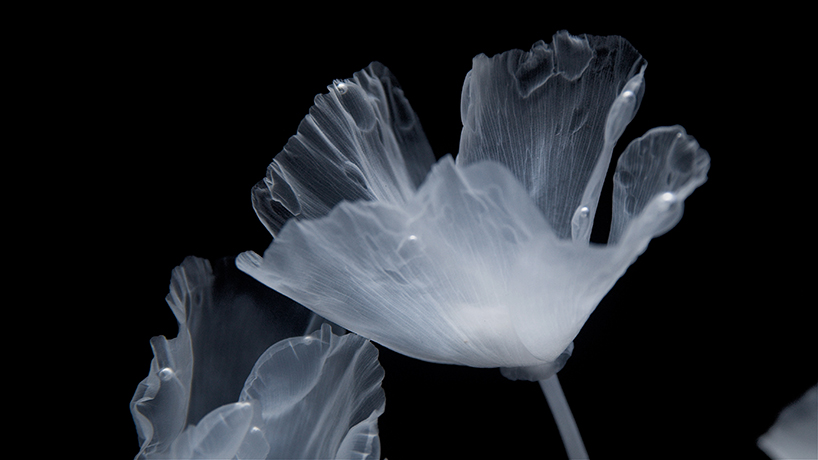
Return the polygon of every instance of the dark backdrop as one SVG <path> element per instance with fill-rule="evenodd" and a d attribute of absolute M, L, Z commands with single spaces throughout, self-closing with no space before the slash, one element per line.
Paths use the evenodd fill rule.
<path fill-rule="evenodd" d="M 105 289 L 99 306 L 114 321 L 105 335 L 116 382 L 104 401 L 117 459 L 135 455 L 139 447 L 127 403 L 140 380 L 146 377 L 152 355 L 148 342 L 153 335 L 176 336 L 176 322 L 164 301 L 172 269 L 188 255 L 214 259 L 251 249 L 261 253 L 271 240 L 251 208 L 249 191 L 326 86 L 378 60 L 393 71 L 418 115 L 437 157 L 457 151 L 460 130 L 459 103 L 461 85 L 474 55 L 528 47 L 564 28 L 574 34 L 623 35 L 647 58 L 646 93 L 639 112 L 616 146 L 614 161 L 629 141 L 655 126 L 681 124 L 710 153 L 712 163 L 708 182 L 687 199 L 684 219 L 671 232 L 655 240 L 597 308 L 575 341 L 574 355 L 559 375 L 590 455 L 601 459 L 621 454 L 642 458 L 764 458 L 754 445 L 782 407 L 816 383 L 814 323 L 806 320 L 815 302 L 797 295 L 814 270 L 798 267 L 799 259 L 809 263 L 806 217 L 811 211 L 794 172 L 806 167 L 807 152 L 793 141 L 802 123 L 796 109 L 804 95 L 794 32 L 771 22 L 764 27 L 704 20 L 710 16 L 644 13 L 639 22 L 627 23 L 604 14 L 593 20 L 544 11 L 482 12 L 476 17 L 441 18 L 432 11 L 411 11 L 373 16 L 351 4 L 304 12 L 136 11 L 113 15 L 105 24 L 78 31 L 87 65 L 77 69 L 95 115 L 83 129 L 103 155 L 87 161 L 94 169 L 88 191 L 103 199 L 89 211 L 101 223 L 87 233 L 103 248 L 92 251 L 90 278 Z M 379 423 L 383 456 L 391 460 L 429 458 L 516 458 L 564 458 L 559 435 L 537 384 L 507 381 L 495 370 L 420 363 L 380 347 L 387 404 Z"/>

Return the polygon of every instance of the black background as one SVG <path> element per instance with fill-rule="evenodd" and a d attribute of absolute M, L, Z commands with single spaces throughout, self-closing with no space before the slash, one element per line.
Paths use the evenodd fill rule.
<path fill-rule="evenodd" d="M 812 278 L 810 236 L 811 197 L 800 178 L 811 152 L 796 141 L 807 121 L 798 110 L 807 98 L 802 44 L 793 28 L 758 17 L 759 23 L 714 20 L 708 12 L 643 12 L 638 18 L 587 12 L 570 15 L 551 10 L 491 10 L 443 18 L 437 12 L 396 7 L 387 14 L 347 4 L 324 7 L 303 4 L 299 11 L 145 10 L 106 12 L 104 21 L 87 20 L 70 27 L 53 45 L 54 97 L 52 116 L 72 127 L 57 136 L 59 163 L 76 168 L 77 175 L 55 174 L 53 166 L 39 166 L 48 184 L 76 190 L 51 201 L 55 223 L 77 231 L 70 245 L 83 269 L 64 269 L 74 280 L 65 295 L 91 315 L 72 332 L 84 342 L 79 374 L 105 363 L 105 384 L 88 385 L 75 398 L 91 398 L 104 408 L 92 430 L 105 432 L 117 459 L 135 455 L 139 445 L 127 405 L 139 381 L 146 376 L 152 355 L 148 342 L 153 335 L 176 336 L 176 321 L 164 301 L 172 269 L 188 255 L 214 259 L 250 250 L 262 252 L 271 240 L 251 208 L 249 192 L 325 87 L 378 59 L 392 70 L 419 117 L 437 157 L 457 151 L 460 131 L 459 102 L 461 85 L 474 55 L 528 47 L 564 28 L 574 34 L 623 35 L 647 58 L 646 91 L 639 113 L 619 141 L 615 156 L 632 140 L 654 126 L 680 124 L 712 155 L 709 180 L 686 201 L 684 218 L 671 232 L 655 240 L 597 308 L 575 341 L 575 353 L 559 376 L 591 457 L 604 458 L 620 454 L 638 458 L 765 458 L 754 444 L 782 407 L 816 383 L 814 300 L 801 297 Z M 537 383 L 507 381 L 495 370 L 431 364 L 408 359 L 380 346 L 387 410 L 379 421 L 383 456 L 391 460 L 427 458 L 565 458 L 556 428 Z M 46 246 L 65 239 L 54 231 Z"/>

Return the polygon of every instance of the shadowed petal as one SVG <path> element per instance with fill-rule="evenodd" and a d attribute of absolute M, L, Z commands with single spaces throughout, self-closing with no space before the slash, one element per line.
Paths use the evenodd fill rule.
<path fill-rule="evenodd" d="M 299 126 L 298 131 L 269 165 L 266 178 L 255 186 L 252 192 L 254 210 L 274 237 L 289 218 L 308 219 L 326 215 L 340 200 L 381 200 L 400 204 L 414 193 L 434 161 L 434 156 L 417 118 L 394 77 L 382 64 L 374 62 L 348 80 L 337 81 L 329 87 L 329 93 L 315 96 L 315 104 Z"/>
<path fill-rule="evenodd" d="M 339 336 L 332 334 L 329 325 L 325 324 L 322 329 L 308 336 L 288 339 L 269 348 L 260 358 L 247 380 L 240 401 L 257 401 L 262 423 L 260 427 L 270 447 L 269 458 L 293 459 L 354 458 L 380 458 L 377 437 L 377 417 L 384 412 L 385 398 L 381 385 L 384 373 L 377 360 L 378 350 L 365 339 L 354 334 Z"/>
<path fill-rule="evenodd" d="M 565 350 L 599 300 L 628 266 L 610 267 L 611 252 L 556 238 L 518 181 L 501 164 L 484 162 L 460 168 L 447 155 L 434 167 L 415 197 L 403 207 L 377 202 L 342 203 L 325 218 L 288 223 L 262 258 L 252 252 L 239 255 L 237 265 L 253 277 L 351 330 L 406 355 L 429 361 L 484 367 L 505 367 L 537 365 L 554 361 Z"/>
<path fill-rule="evenodd" d="M 169 340 L 162 336 L 151 338 L 151 344 L 155 357 L 151 363 L 149 375 L 139 384 L 130 405 L 142 447 L 139 456 L 152 456 L 167 451 L 186 426 L 196 424 L 212 410 L 237 401 L 247 376 L 258 358 L 269 346 L 285 338 L 303 335 L 314 315 L 308 310 L 289 299 L 265 287 L 236 269 L 233 258 L 224 259 L 211 266 L 209 261 L 189 256 L 173 272 L 167 302 L 179 323 L 179 332 L 176 338 Z"/>
<path fill-rule="evenodd" d="M 504 163 L 523 185 L 559 238 L 588 242 L 599 197 L 615 143 L 637 111 L 644 91 L 643 74 L 647 63 L 623 37 L 572 36 L 564 31 L 554 35 L 551 45 L 539 40 L 528 52 L 513 50 L 489 58 L 482 54 L 474 58 L 472 69 L 466 77 L 461 98 L 461 115 L 463 126 L 457 164 L 464 165 L 488 159 Z"/>
<path fill-rule="evenodd" d="M 682 215 L 683 201 L 699 186 L 705 182 L 710 163 L 709 156 L 681 126 L 653 128 L 642 137 L 631 142 L 619 159 L 614 177 L 613 212 L 608 244 L 619 244 L 627 232 L 634 238 L 648 239 L 661 235 L 677 224 Z"/>

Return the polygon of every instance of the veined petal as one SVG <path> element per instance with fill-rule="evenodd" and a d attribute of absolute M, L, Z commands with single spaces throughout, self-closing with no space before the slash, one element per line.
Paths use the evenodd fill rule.
<path fill-rule="evenodd" d="M 324 216 L 341 200 L 380 200 L 400 204 L 413 194 L 434 162 L 434 156 L 416 116 L 393 75 L 380 63 L 374 62 L 350 79 L 336 82 L 328 87 L 329 93 L 316 96 L 314 105 L 299 126 L 298 131 L 269 165 L 266 178 L 255 186 L 252 192 L 254 210 L 274 237 L 289 218 L 308 219 Z"/>
<path fill-rule="evenodd" d="M 623 244 L 623 240 L 628 240 L 633 244 L 661 235 L 676 225 L 682 216 L 683 202 L 695 189 L 706 181 L 710 163 L 709 154 L 680 126 L 653 128 L 643 136 L 630 143 L 618 161 L 614 178 L 613 207 L 612 221 L 608 244 L 613 245 Z"/>
<path fill-rule="evenodd" d="M 179 331 L 176 338 L 168 340 L 163 336 L 153 337 L 150 342 L 155 356 L 151 362 L 149 375 L 139 384 L 130 403 L 130 409 L 136 425 L 137 433 L 141 448 L 137 458 L 145 458 L 159 452 L 166 452 L 187 424 L 188 409 L 193 371 L 193 359 L 191 338 L 187 325 L 188 312 L 198 301 L 196 297 L 200 287 L 210 282 L 209 262 L 195 258 L 174 269 L 171 281 L 170 291 L 166 299 L 179 324 Z"/>
<path fill-rule="evenodd" d="M 197 424 L 189 426 L 174 442 L 169 452 L 151 457 L 151 458 L 184 459 L 232 459 L 240 449 L 250 431 L 254 412 L 251 404 L 244 402 L 227 404 L 212 411 L 203 417 Z"/>
<path fill-rule="evenodd" d="M 615 143 L 638 109 L 644 89 L 643 74 L 647 63 L 626 40 L 620 37 L 571 36 L 564 31 L 555 35 L 550 46 L 539 40 L 528 52 L 513 50 L 489 58 L 482 54 L 474 58 L 473 66 L 464 83 L 461 99 L 461 115 L 463 126 L 457 164 L 463 165 L 491 159 L 505 164 L 523 185 L 559 238 L 588 242 L 599 197 Z"/>
<path fill-rule="evenodd" d="M 380 459 L 380 450 L 377 438 L 377 418 L 385 409 L 385 397 L 381 384 L 385 372 L 377 361 L 378 349 L 359 335 L 349 334 L 340 337 L 332 334 L 330 326 L 325 324 L 321 330 L 305 337 L 297 337 L 282 341 L 269 348 L 259 359 L 246 381 L 239 400 L 257 403 L 261 431 L 270 447 L 270 458 L 294 459 L 301 458 Z"/>
<path fill-rule="evenodd" d="M 151 342 L 155 357 L 152 361 L 149 376 L 139 384 L 130 405 L 142 447 L 137 458 L 159 458 L 167 453 L 188 425 L 198 424 L 203 417 L 223 405 L 236 402 L 243 387 L 246 378 L 259 356 L 271 345 L 283 339 L 304 334 L 314 315 L 307 309 L 256 282 L 237 270 L 232 258 L 221 260 L 213 267 L 208 260 L 188 256 L 173 272 L 167 302 L 179 322 L 179 332 L 176 338 L 154 337 Z"/>
<path fill-rule="evenodd" d="M 610 251 L 557 238 L 525 190 L 502 164 L 484 161 L 461 169 L 447 155 L 434 167 L 415 197 L 402 207 L 380 202 L 342 202 L 326 218 L 288 222 L 262 258 L 251 252 L 237 257 L 238 267 L 265 284 L 308 306 L 319 314 L 355 332 L 406 355 L 429 361 L 484 367 L 532 366 L 554 361 L 566 349 L 600 299 L 627 267 L 610 267 Z"/>

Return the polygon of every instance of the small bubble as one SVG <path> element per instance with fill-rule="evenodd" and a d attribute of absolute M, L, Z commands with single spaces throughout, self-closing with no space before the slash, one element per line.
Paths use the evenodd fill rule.
<path fill-rule="evenodd" d="M 347 83 L 337 81 L 333 83 L 335 83 L 335 87 L 339 94 L 344 94 L 347 92 L 348 88 Z"/>
<path fill-rule="evenodd" d="M 662 208 L 661 206 L 662 211 L 666 211 L 675 203 L 677 199 L 675 194 L 671 192 L 664 192 L 660 198 L 662 202 Z"/>
<path fill-rule="evenodd" d="M 586 206 L 582 206 L 579 211 L 579 213 L 580 217 L 585 218 L 586 218 L 589 216 L 590 212 L 589 208 Z"/>
<path fill-rule="evenodd" d="M 401 241 L 397 249 L 397 254 L 405 260 L 409 260 L 419 256 L 422 252 L 422 247 L 421 247 L 419 238 L 415 235 L 411 234 Z"/>
<path fill-rule="evenodd" d="M 634 97 L 635 96 L 633 92 L 629 90 L 627 90 L 622 93 L 622 97 L 624 98 L 628 98 L 629 99 Z"/>
<path fill-rule="evenodd" d="M 158 374 L 160 379 L 163 381 L 168 381 L 173 377 L 174 373 L 174 372 L 171 368 L 167 367 L 166 367 L 162 369 L 161 369 Z"/>

